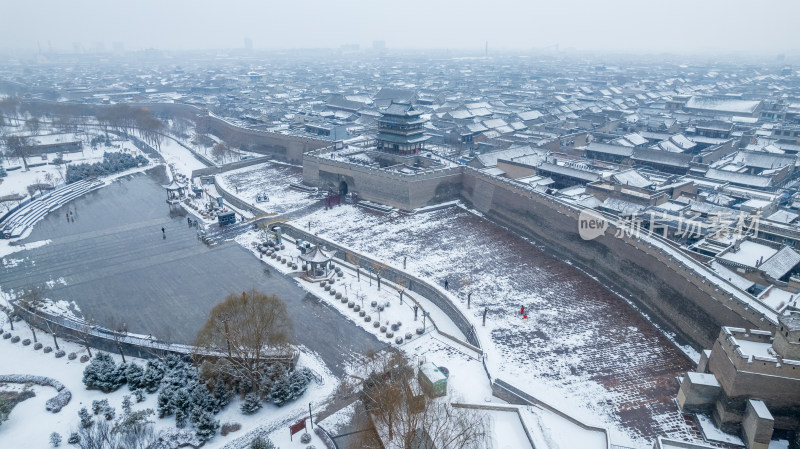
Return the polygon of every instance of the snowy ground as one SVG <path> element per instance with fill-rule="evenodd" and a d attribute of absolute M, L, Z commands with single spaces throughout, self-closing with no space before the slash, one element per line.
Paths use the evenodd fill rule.
<path fill-rule="evenodd" d="M 414 363 L 432 362 L 449 370 L 447 401 L 459 403 L 493 405 L 507 405 L 504 401 L 492 396 L 491 384 L 482 364 L 480 355 L 466 346 L 455 342 L 440 334 L 429 324 L 423 337 L 414 333 L 414 337 L 398 346 Z M 382 289 L 378 291 L 376 280 L 369 281 L 365 273 L 359 282 L 353 266 L 335 258 L 335 264 L 343 269 L 343 277 L 336 277 L 333 287 L 341 291 L 346 284 L 349 298 L 359 304 L 363 293 L 367 312 L 374 319 L 368 323 L 352 309 L 316 284 L 301 279 L 298 272 L 275 259 L 265 256 L 261 260 L 283 273 L 295 276 L 299 284 L 349 318 L 355 324 L 385 340 L 385 335 L 371 325 L 378 316 L 377 310 L 369 305 L 371 301 L 393 304 L 381 313 L 381 322 L 385 324 L 399 321 L 405 323 L 412 321 L 414 313 L 410 310 L 408 296 L 400 305 L 398 292 L 401 287 L 391 282 L 382 281 Z M 537 407 L 521 409 L 522 418 L 539 447 L 560 448 L 577 447 L 602 449 L 606 447 L 604 433 L 596 431 L 588 431 L 553 413 Z M 489 411 L 491 434 L 490 447 L 497 449 L 530 447 L 517 413 Z M 414 294 L 415 298 L 423 309 L 430 311 L 439 328 L 461 339 L 465 338 L 448 317 L 425 298 Z M 350 406 L 325 419 L 323 424 L 330 433 L 335 435 L 351 421 L 354 407 Z M 285 249 L 278 252 L 289 261 L 297 261 L 298 251 L 289 239 L 284 239 Z M 257 255 L 251 244 L 260 234 L 254 231 L 240 236 L 237 241 Z M 355 375 L 363 375 L 359 366 L 353 366 L 348 370 Z M 413 331 L 421 324 L 418 320 L 405 330 Z"/>
<path fill-rule="evenodd" d="M 380 319 L 381 324 L 402 323 L 396 335 L 403 335 L 408 331 L 416 336 L 416 329 L 423 326 L 423 317 L 422 310 L 429 312 L 433 321 L 439 329 L 466 342 L 465 336 L 439 308 L 425 298 L 413 292 L 409 292 L 401 286 L 385 279 L 381 279 L 381 290 L 374 275 L 370 276 L 363 269 L 358 271 L 349 263 L 336 259 L 334 264 L 343 269 L 341 277 L 333 276 L 334 281 L 332 288 L 357 305 L 371 318 L 367 323 L 353 307 L 349 307 L 347 303 L 337 299 L 317 283 L 301 280 L 298 276 L 302 274 L 300 269 L 295 270 L 266 256 L 261 256 L 263 260 L 283 273 L 295 276 L 300 285 L 312 293 L 322 298 L 341 313 L 366 330 L 386 339 L 381 333 L 377 332 L 373 324 Z M 280 250 L 278 254 L 299 265 L 300 252 L 292 239 L 284 239 L 285 250 Z M 261 231 L 249 231 L 236 238 L 237 242 L 258 256 L 258 252 L 253 249 L 252 243 L 261 237 Z M 413 307 L 415 301 L 421 308 L 415 322 Z M 434 330 L 433 322 L 425 320 L 427 332 Z M 383 310 L 379 311 L 377 306 L 383 306 Z M 403 291 L 403 302 L 399 295 Z M 371 306 L 374 300 L 376 306 Z"/>
<path fill-rule="evenodd" d="M 318 211 L 293 223 L 306 228 L 309 220 L 320 236 L 372 255 L 397 268 L 407 256 L 408 271 L 442 285 L 447 280 L 454 300 L 475 324 L 486 353 L 488 366 L 492 374 L 588 422 L 608 426 L 614 443 L 635 446 L 649 445 L 657 434 L 686 440 L 697 437 L 672 401 L 678 387 L 676 376 L 693 368 L 693 363 L 650 323 L 618 297 L 578 270 L 549 256 L 532 244 L 460 208 L 454 208 L 410 216 L 399 214 L 382 215 L 351 206 L 344 206 L 325 211 Z M 480 313 L 488 307 L 487 327 L 481 327 Z M 472 291 L 472 310 L 466 309 L 465 296 Z M 522 304 L 529 311 L 527 321 L 518 313 Z"/>
<path fill-rule="evenodd" d="M 227 191 L 237 195 L 241 199 L 257 207 L 270 213 L 281 214 L 313 204 L 316 200 L 310 198 L 306 193 L 289 188 L 289 184 L 302 181 L 302 168 L 273 161 L 223 173 L 217 176 L 217 181 Z M 265 194 L 269 197 L 269 201 L 263 202 L 257 202 L 258 194 Z"/>
<path fill-rule="evenodd" d="M 157 149 L 168 165 L 172 165 L 178 172 L 184 175 L 188 178 L 191 178 L 191 171 L 208 167 L 194 156 L 191 151 L 184 147 L 173 138 L 164 138 L 161 143 L 160 148 Z"/>

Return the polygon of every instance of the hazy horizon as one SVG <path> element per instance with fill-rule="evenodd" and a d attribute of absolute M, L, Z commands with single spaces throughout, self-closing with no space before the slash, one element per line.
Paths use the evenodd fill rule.
<path fill-rule="evenodd" d="M 343 45 L 357 45 L 361 48 L 370 48 L 373 41 L 381 40 L 391 49 L 447 49 L 482 53 L 487 40 L 490 52 L 556 48 L 582 51 L 685 54 L 730 53 L 760 54 L 767 57 L 800 51 L 800 32 L 795 22 L 800 15 L 800 2 L 789 0 L 766 0 L 759 2 L 739 0 L 677 0 L 651 3 L 639 0 L 565 0 L 557 2 L 518 2 L 503 0 L 488 3 L 469 0 L 454 2 L 410 0 L 396 3 L 357 0 L 340 3 L 317 0 L 278 3 L 236 0 L 223 3 L 180 0 L 167 1 L 141 0 L 124 4 L 98 0 L 67 2 L 47 0 L 35 3 L 19 2 L 7 4 L 0 22 L 0 51 L 110 52 L 118 42 L 127 50 L 187 50 L 243 48 L 248 37 L 254 50 L 310 48 L 337 48 Z"/>

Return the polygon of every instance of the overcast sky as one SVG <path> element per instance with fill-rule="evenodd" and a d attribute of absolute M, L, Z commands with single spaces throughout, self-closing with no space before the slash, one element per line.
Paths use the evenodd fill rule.
<path fill-rule="evenodd" d="M 450 1 L 430 0 L 286 0 L 280 1 L 208 0 L 32 0 L 28 1 L 5 1 L 0 10 L 0 49 L 36 51 L 38 42 L 42 49 L 72 50 L 75 42 L 92 51 L 100 43 L 110 50 L 113 42 L 122 42 L 126 50 L 153 48 L 169 50 L 243 48 L 245 37 L 251 37 L 255 49 L 277 49 L 334 47 L 349 43 L 369 48 L 374 40 L 385 40 L 387 48 L 473 49 L 481 53 L 487 40 L 491 49 L 519 49 L 544 48 L 558 44 L 560 49 L 619 51 L 697 53 L 738 51 L 773 56 L 779 53 L 797 51 L 800 47 L 800 1 L 796 0 L 469 0 Z"/>

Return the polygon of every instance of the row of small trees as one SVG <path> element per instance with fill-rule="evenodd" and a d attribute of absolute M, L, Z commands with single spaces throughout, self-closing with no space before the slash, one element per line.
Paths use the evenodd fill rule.
<path fill-rule="evenodd" d="M 122 104 L 118 104 L 107 107 L 98 109 L 96 116 L 97 121 L 105 128 L 107 133 L 109 128 L 126 133 L 136 132 L 141 137 L 143 141 L 156 148 L 160 148 L 166 126 L 162 121 L 152 115 L 150 111 L 146 108 L 137 108 Z"/>
<path fill-rule="evenodd" d="M 9 401 L 2 397 L 0 397 L 0 424 L 8 419 L 9 414 L 11 410 L 11 405 Z"/>

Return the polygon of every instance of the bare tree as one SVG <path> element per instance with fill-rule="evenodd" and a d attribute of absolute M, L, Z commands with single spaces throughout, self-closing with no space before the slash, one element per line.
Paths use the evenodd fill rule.
<path fill-rule="evenodd" d="M 78 429 L 79 438 L 78 447 L 82 449 L 107 449 L 111 448 L 146 449 L 155 446 L 157 440 L 153 426 L 153 422 L 148 418 L 154 413 L 152 409 L 145 409 L 122 415 L 113 423 L 104 419 L 99 419 L 90 426 Z"/>
<path fill-rule="evenodd" d="M 381 262 L 377 261 L 376 261 L 372 264 L 372 268 L 375 273 L 376 273 L 378 290 L 380 291 L 381 283 L 381 279 L 383 274 L 387 267 L 387 265 Z"/>
<path fill-rule="evenodd" d="M 64 160 L 62 156 L 57 156 L 59 157 L 54 158 L 52 162 L 55 166 L 62 183 L 66 181 L 65 175 L 66 171 L 66 165 Z"/>
<path fill-rule="evenodd" d="M 229 294 L 224 301 L 213 308 L 205 325 L 198 334 L 197 346 L 213 352 L 222 350 L 225 354 L 225 368 L 230 376 L 248 381 L 254 386 L 259 385 L 268 363 L 267 357 L 276 349 L 284 351 L 290 343 L 291 322 L 287 312 L 285 303 L 275 295 L 267 295 L 254 289 L 240 294 Z"/>
<path fill-rule="evenodd" d="M 121 356 L 123 363 L 126 363 L 124 352 L 122 346 L 122 341 L 127 337 L 128 331 L 128 325 L 123 321 L 117 317 L 112 317 L 107 320 L 109 327 L 111 331 L 111 336 L 115 343 Z"/>
<path fill-rule="evenodd" d="M 227 157 L 231 154 L 229 147 L 223 143 L 216 143 L 212 148 L 212 156 L 218 161 L 226 162 Z"/>
<path fill-rule="evenodd" d="M 30 139 L 24 136 L 13 135 L 5 137 L 4 142 L 6 149 L 6 157 L 10 156 L 22 159 L 26 171 L 28 170 L 27 157 L 29 157 L 32 150 L 32 147 Z"/>
<path fill-rule="evenodd" d="M 60 350 L 60 348 L 57 340 L 58 326 L 50 320 L 44 310 L 47 303 L 44 293 L 43 294 L 44 289 L 38 287 L 34 287 L 31 292 L 27 294 L 30 299 L 26 300 L 26 306 L 35 318 L 36 323 L 46 332 L 52 335 L 56 350 Z"/>
<path fill-rule="evenodd" d="M 83 344 L 87 351 L 89 357 L 93 357 L 91 350 L 91 338 L 92 332 L 94 325 L 93 321 L 83 321 L 78 327 L 77 338 L 81 344 Z"/>
<path fill-rule="evenodd" d="M 386 449 L 403 449 L 411 447 L 426 449 L 442 448 L 455 449 L 485 448 L 488 431 L 488 416 L 476 409 L 456 408 L 446 398 L 429 399 L 420 390 L 415 378 L 416 372 L 402 353 L 394 350 L 392 353 L 380 355 L 374 358 L 371 365 L 372 370 L 363 383 L 360 398 L 379 434 L 383 435 L 383 441 Z"/>
<path fill-rule="evenodd" d="M 21 102 L 18 96 L 8 97 L 0 100 L 0 114 L 1 114 L 10 118 L 14 118 L 18 117 L 20 105 Z"/>
<path fill-rule="evenodd" d="M 32 117 L 28 119 L 27 119 L 25 123 L 26 128 L 30 129 L 31 134 L 35 135 L 39 133 L 41 123 L 38 117 Z"/>
<path fill-rule="evenodd" d="M 45 297 L 42 287 L 35 286 L 23 290 L 23 291 L 18 297 L 21 305 L 31 314 L 31 318 L 26 321 L 33 335 L 34 342 L 38 342 L 33 321 L 39 317 L 39 311 L 45 304 Z"/>
<path fill-rule="evenodd" d="M 357 254 L 348 252 L 347 254 L 346 252 L 346 258 L 350 263 L 356 267 L 357 271 L 357 279 L 360 283 L 360 258 Z M 309 223 L 309 232 L 310 230 L 310 221 Z"/>
<path fill-rule="evenodd" d="M 0 309 L 6 314 L 8 322 L 12 331 L 14 330 L 13 319 L 15 315 L 11 309 L 4 306 L 0 305 Z"/>
<path fill-rule="evenodd" d="M 470 278 L 462 278 L 461 281 L 462 288 L 466 291 L 467 295 L 467 307 L 470 308 L 471 306 L 471 296 L 474 289 L 472 288 L 471 287 L 472 282 Z"/>

